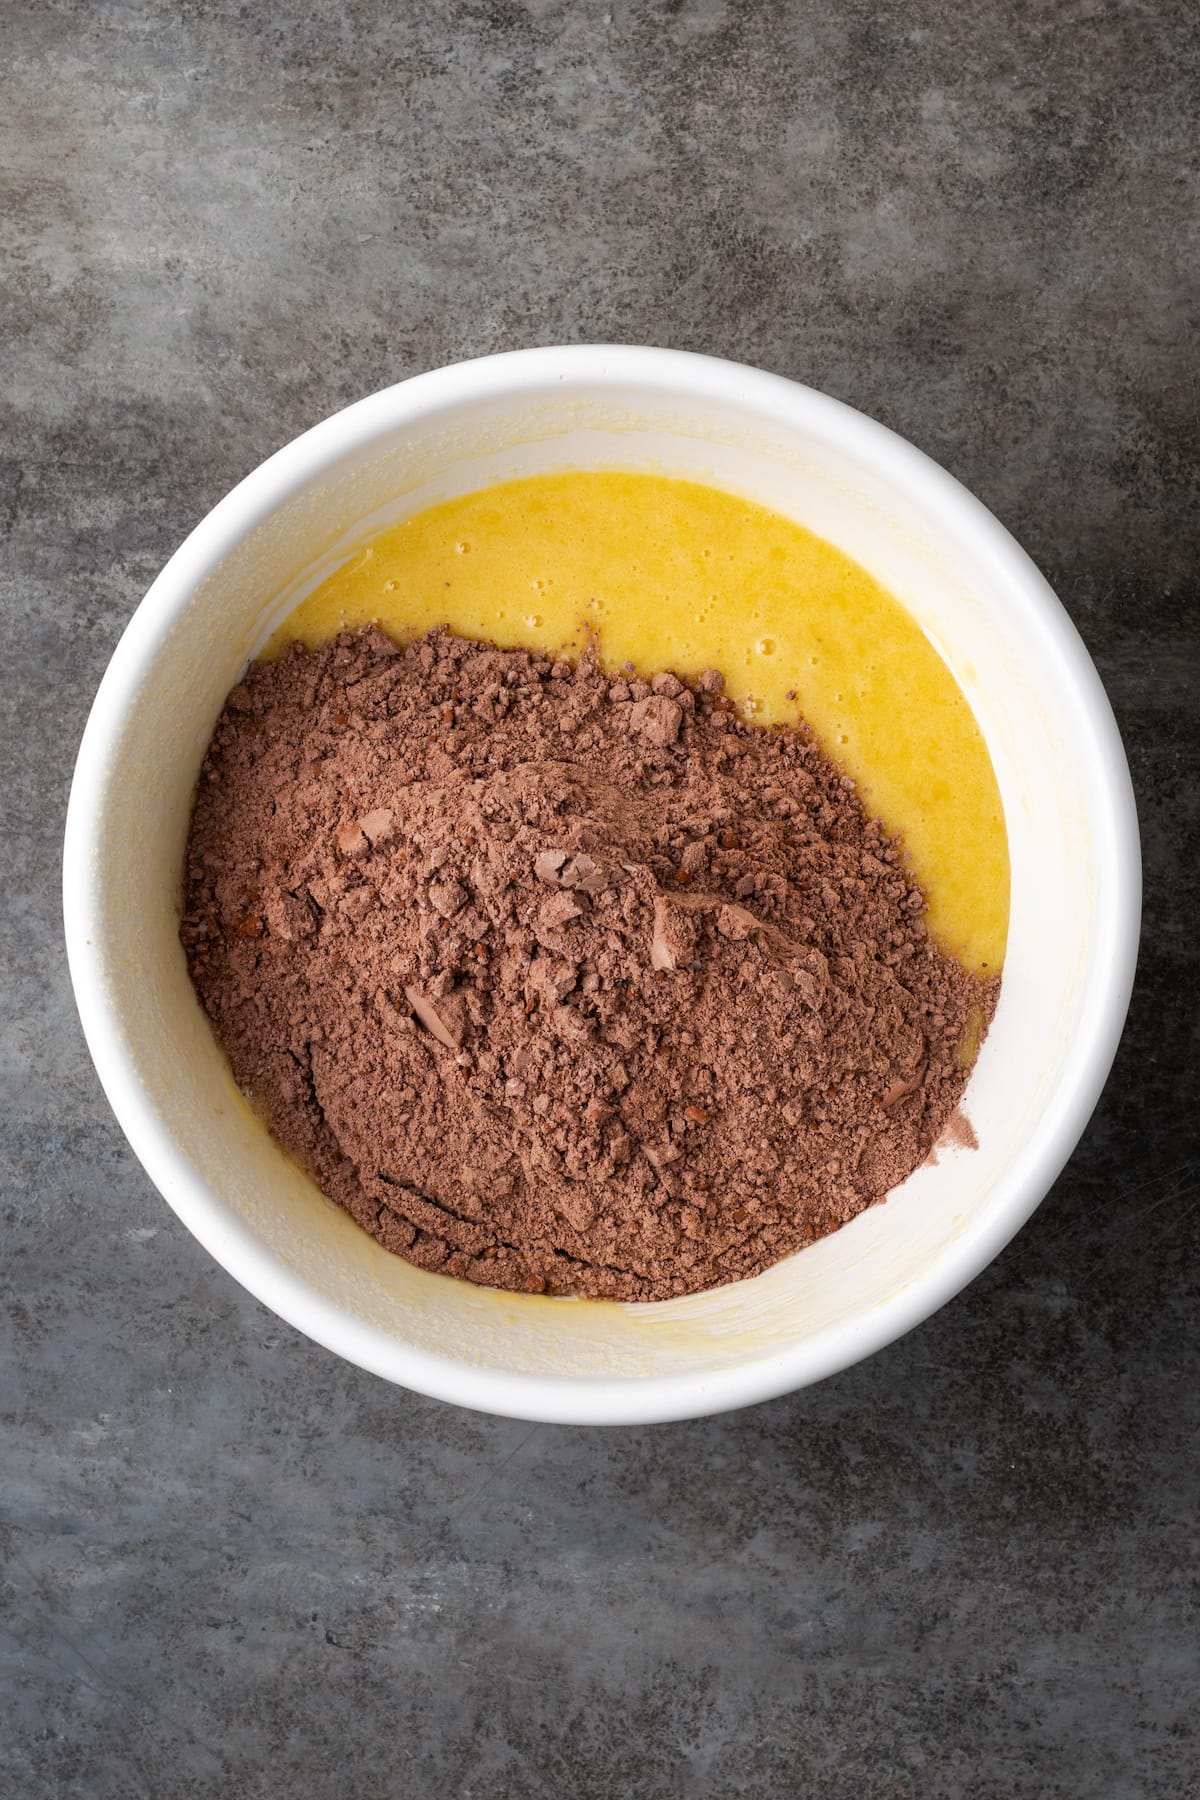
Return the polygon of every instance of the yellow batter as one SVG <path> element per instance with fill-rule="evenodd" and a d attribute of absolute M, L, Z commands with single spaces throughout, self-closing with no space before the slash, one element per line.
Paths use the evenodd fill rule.
<path fill-rule="evenodd" d="M 722 670 L 730 694 L 757 723 L 808 720 L 825 748 L 858 780 L 867 807 L 902 836 L 930 902 L 929 925 L 940 943 L 970 967 L 992 975 L 1003 962 L 1009 908 L 1009 863 L 1002 804 L 988 752 L 971 710 L 950 672 L 906 609 L 837 548 L 768 509 L 692 481 L 632 473 L 575 471 L 502 483 L 429 508 L 379 535 L 293 610 L 266 648 L 269 657 L 297 638 L 312 646 L 341 630 L 376 622 L 397 636 L 412 636 L 443 623 L 459 634 L 544 650 L 578 649 L 591 628 L 607 665 L 632 661 L 640 672 Z"/>

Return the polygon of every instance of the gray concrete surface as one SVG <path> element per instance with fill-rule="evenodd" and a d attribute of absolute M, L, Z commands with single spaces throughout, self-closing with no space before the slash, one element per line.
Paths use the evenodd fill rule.
<path fill-rule="evenodd" d="M 1186 0 L 950 0 L 572 5 L 548 0 L 31 5 L 3 9 L 3 239 L 3 905 L 0 1792 L 34 1800 L 236 1795 L 913 1797 L 1186 1796 L 1199 1791 L 1197 1603 L 1196 636 L 1197 27 Z M 899 428 L 965 480 L 1014 529 L 1053 580 L 1097 659 L 1126 733 L 1143 812 L 1148 890 L 1140 986 L 1116 1072 L 1086 1140 L 1034 1222 L 974 1288 L 898 1347 L 810 1393 L 691 1426 L 592 1433 L 476 1418 L 386 1387 L 296 1336 L 234 1285 L 183 1231 L 135 1164 L 99 1093 L 73 1013 L 60 941 L 58 847 L 70 767 L 90 696 L 124 623 L 165 556 L 218 497 L 269 451 L 345 402 L 426 366 L 524 343 L 593 338 L 699 347 L 810 380 Z"/>

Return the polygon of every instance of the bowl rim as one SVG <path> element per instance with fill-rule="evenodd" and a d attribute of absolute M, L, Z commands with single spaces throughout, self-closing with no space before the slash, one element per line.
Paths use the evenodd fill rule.
<path fill-rule="evenodd" d="M 833 397 L 779 375 L 692 352 L 635 346 L 571 345 L 516 350 L 456 363 L 411 377 L 354 403 L 304 432 L 251 471 L 201 520 L 164 566 L 132 616 L 107 666 L 82 735 L 68 804 L 63 855 L 63 909 L 69 969 L 85 1037 L 105 1094 L 138 1160 L 181 1221 L 235 1279 L 296 1329 L 366 1370 L 431 1397 L 506 1416 L 558 1423 L 636 1424 L 696 1417 L 766 1400 L 837 1373 L 905 1334 L 937 1311 L 990 1263 L 1044 1198 L 1079 1140 L 1104 1086 L 1123 1028 L 1136 967 L 1141 901 L 1140 849 L 1132 780 L 1111 705 L 1079 634 L 1038 568 L 989 510 L 939 464 L 887 427 Z M 1051 644 L 1087 723 L 1098 823 L 1093 847 L 1109 903 L 1099 920 L 1090 1001 L 1062 1075 L 1031 1139 L 1018 1152 L 993 1191 L 985 1220 L 973 1223 L 914 1279 L 867 1314 L 838 1321 L 804 1340 L 723 1369 L 649 1377 L 536 1376 L 484 1368 L 412 1346 L 347 1313 L 278 1260 L 186 1161 L 145 1096 L 102 980 L 93 824 L 99 816 L 109 762 L 131 697 L 192 593 L 243 538 L 320 471 L 409 423 L 467 401 L 528 395 L 570 381 L 595 387 L 639 385 L 669 398 L 715 401 L 776 421 L 801 423 L 870 468 L 885 467 L 893 480 L 934 513 L 949 517 L 1025 609 L 1029 625 Z"/>

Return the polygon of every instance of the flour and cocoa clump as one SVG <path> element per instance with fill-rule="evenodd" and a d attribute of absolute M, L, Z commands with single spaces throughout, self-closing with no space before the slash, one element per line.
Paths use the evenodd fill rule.
<path fill-rule="evenodd" d="M 612 680 L 586 656 L 577 667 L 435 633 L 406 649 L 369 631 L 253 668 L 230 696 L 203 767 L 188 850 L 183 938 L 193 979 L 239 1082 L 328 1194 L 386 1246 L 419 1266 L 502 1288 L 648 1301 L 751 1276 L 875 1203 L 924 1159 L 952 1116 L 968 1075 L 961 1046 L 977 1039 L 994 1006 L 996 985 L 979 982 L 931 943 L 897 845 L 863 815 L 854 787 L 800 730 L 766 730 L 738 721 L 713 672 L 690 687 L 672 675 Z"/>

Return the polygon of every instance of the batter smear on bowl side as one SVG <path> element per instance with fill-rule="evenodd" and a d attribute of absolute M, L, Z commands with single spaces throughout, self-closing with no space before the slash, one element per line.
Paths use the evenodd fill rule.
<path fill-rule="evenodd" d="M 925 1158 L 952 1118 L 995 1003 L 1000 977 L 971 972 L 926 931 L 924 898 L 893 837 L 864 811 L 856 786 L 801 727 L 763 728 L 740 717 L 717 675 L 612 675 L 586 652 L 575 663 L 435 631 L 408 646 L 372 628 L 254 665 L 229 698 L 203 767 L 188 848 L 183 938 L 192 977 L 240 1084 L 325 1191 L 386 1247 L 422 1267 L 495 1287 L 630 1300 L 664 1299 L 753 1275 L 878 1201 Z"/>

